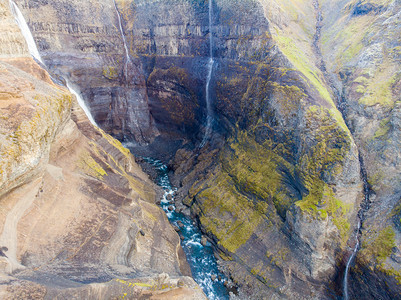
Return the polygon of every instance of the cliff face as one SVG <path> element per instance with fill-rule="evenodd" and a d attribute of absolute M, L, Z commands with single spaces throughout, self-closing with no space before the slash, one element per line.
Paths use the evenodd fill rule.
<path fill-rule="evenodd" d="M 371 205 L 363 204 L 362 248 L 357 257 L 357 272 L 351 272 L 350 294 L 363 289 L 366 297 L 381 293 L 395 297 L 399 290 L 396 282 L 399 277 L 399 174 L 398 170 L 399 134 L 398 126 L 399 6 L 398 1 L 335 1 L 217 0 L 210 2 L 185 0 L 91 1 L 83 3 L 55 1 L 50 2 L 17 1 L 27 18 L 44 59 L 51 70 L 77 84 L 101 127 L 118 138 L 138 142 L 147 142 L 158 136 L 168 143 L 178 139 L 182 145 L 171 162 L 181 197 L 220 252 L 226 271 L 242 287 L 243 297 L 329 298 L 342 295 L 341 276 L 355 239 L 360 204 L 364 198 L 360 164 L 361 157 L 372 190 Z M 210 51 L 210 34 L 215 62 L 211 81 L 214 117 L 212 139 L 204 148 L 197 148 L 205 132 L 206 116 L 205 89 Z M 176 147 L 159 147 L 156 141 L 147 151 L 174 152 Z M 369 288 L 363 283 L 372 278 L 378 283 Z"/>
<path fill-rule="evenodd" d="M 367 179 L 371 189 L 369 208 L 365 215 L 362 233 L 362 248 L 357 257 L 357 264 L 353 278 L 353 292 L 359 294 L 361 290 L 368 295 L 383 294 L 384 299 L 397 298 L 400 292 L 399 284 L 401 267 L 400 263 L 399 204 L 400 195 L 399 146 L 400 138 L 399 123 L 400 113 L 399 102 L 400 80 L 399 68 L 400 64 L 399 41 L 400 26 L 399 19 L 400 4 L 396 1 L 333 1 L 321 3 L 321 7 L 325 17 L 324 25 L 322 29 L 322 51 L 333 84 L 339 92 L 347 122 L 363 157 L 367 175 Z M 357 272 L 364 274 L 373 284 L 368 287 L 361 276 Z M 327 13 L 334 10 L 335 14 Z"/>
<path fill-rule="evenodd" d="M 9 10 L 8 2 L 0 4 L 0 40 L 3 41 L 0 58 L 0 199 L 2 213 L 0 217 L 0 263 L 1 283 L 0 294 L 3 299 L 30 298 L 39 299 L 61 297 L 69 298 L 74 297 L 89 299 L 124 297 L 138 298 L 142 297 L 155 298 L 205 299 L 204 294 L 189 276 L 190 272 L 178 237 L 160 208 L 155 205 L 155 187 L 135 162 L 131 154 L 119 142 L 103 131 L 92 126 L 72 95 L 64 88 L 52 82 L 48 73 L 35 62 L 27 52 L 27 46 Z"/>
<path fill-rule="evenodd" d="M 119 24 L 117 12 L 112 1 L 97 1 L 81 3 L 58 1 L 33 2 L 29 1 L 16 1 L 28 22 L 33 32 L 39 49 L 46 65 L 52 72 L 66 78 L 74 85 L 78 87 L 98 124 L 106 131 L 121 139 L 127 138 L 142 143 L 149 142 L 157 135 L 157 131 L 149 114 L 148 101 L 143 73 L 141 67 L 137 60 L 127 58 L 124 49 L 124 40 L 119 28 Z"/>
<path fill-rule="evenodd" d="M 356 214 L 363 196 L 359 170 L 358 151 L 352 136 L 335 104 L 335 99 L 320 69 L 314 49 L 315 15 L 312 3 L 306 2 L 299 8 L 273 1 L 233 1 L 215 1 L 218 22 L 216 30 L 216 45 L 236 55 L 217 54 L 218 68 L 215 73 L 216 113 L 225 128 L 230 128 L 231 135 L 218 152 L 210 153 L 210 149 L 204 149 L 203 156 L 192 156 L 195 166 L 181 182 L 186 186 L 190 184 L 189 195 L 184 201 L 199 218 L 204 230 L 211 235 L 227 260 L 224 264 L 233 278 L 248 285 L 243 291 L 255 297 L 325 298 L 332 294 L 342 292 L 328 282 L 333 281 L 347 252 L 347 244 L 356 226 Z M 235 39 L 237 48 L 223 44 L 226 39 Z M 181 157 L 174 161 L 178 173 L 186 171 L 180 169 Z M 234 36 L 234 28 L 250 28 Z"/>

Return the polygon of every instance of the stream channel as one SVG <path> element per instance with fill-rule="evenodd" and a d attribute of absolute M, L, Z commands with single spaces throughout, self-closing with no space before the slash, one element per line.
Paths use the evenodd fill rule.
<path fill-rule="evenodd" d="M 174 194 L 177 189 L 172 186 L 168 176 L 168 167 L 160 161 L 150 158 L 142 158 L 156 169 L 157 173 L 156 183 L 163 188 L 164 192 L 160 205 L 165 212 L 171 224 L 180 227 L 178 224 L 180 220 L 183 225 L 180 229 L 180 233 L 185 238 L 180 242 L 185 253 L 192 272 L 193 278 L 202 289 L 210 300 L 225 299 L 229 299 L 228 291 L 224 284 L 227 279 L 218 269 L 217 261 L 214 255 L 213 249 L 209 241 L 205 247 L 201 243 L 202 234 L 200 230 L 193 220 L 181 213 L 176 212 L 176 208 L 174 204 Z M 171 200 L 167 200 L 168 195 L 172 196 Z M 212 280 L 212 275 L 216 275 L 216 279 Z"/>

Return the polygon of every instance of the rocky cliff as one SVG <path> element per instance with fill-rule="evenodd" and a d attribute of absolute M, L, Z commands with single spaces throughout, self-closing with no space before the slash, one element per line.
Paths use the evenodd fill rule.
<path fill-rule="evenodd" d="M 35 299 L 74 298 L 97 299 L 101 298 L 192 299 L 205 299 L 204 294 L 191 277 L 191 273 L 180 244 L 179 237 L 170 225 L 164 213 L 155 204 L 156 188 L 135 162 L 133 156 L 116 140 L 102 130 L 91 125 L 73 95 L 64 87 L 54 83 L 47 72 L 30 57 L 23 37 L 9 9 L 9 2 L 3 1 L 0 5 L 0 38 L 2 42 L 0 60 L 0 201 L 1 205 L 0 228 L 0 266 L 1 282 L 0 293 L 2 299 Z"/>
<path fill-rule="evenodd" d="M 197 1 L 186 0 L 126 1 L 92 0 L 84 3 L 57 1 L 22 1 L 17 2 L 27 18 L 43 57 L 52 72 L 66 78 L 78 85 L 96 120 L 105 131 L 122 140 L 149 146 L 134 149 L 162 157 L 173 157 L 170 163 L 186 213 L 191 213 L 216 247 L 226 271 L 240 287 L 240 297 L 265 298 L 325 299 L 343 296 L 343 272 L 358 237 L 362 241 L 355 268 L 351 269 L 349 291 L 350 296 L 399 298 L 399 187 L 398 156 L 399 23 L 399 1 L 354 0 L 324 1 L 229 0 Z M 200 147 L 207 123 L 206 83 L 207 74 L 211 71 L 212 137 L 204 147 Z M 211 53 L 216 61 L 210 71 L 208 62 Z M 357 228 L 362 219 L 362 230 Z"/>
<path fill-rule="evenodd" d="M 353 295 L 364 293 L 368 296 L 381 294 L 383 299 L 392 299 L 400 297 L 400 247 L 401 243 L 399 221 L 400 177 L 398 156 L 400 156 L 399 137 L 399 102 L 400 76 L 399 34 L 400 30 L 399 17 L 401 7 L 399 1 L 333 1 L 320 3 L 324 18 L 321 41 L 322 52 L 331 81 L 339 96 L 347 123 L 354 137 L 363 158 L 370 190 L 370 200 L 365 210 L 362 234 L 362 247 L 357 256 L 357 264 L 352 275 Z M 335 10 L 334 14 L 328 13 Z M 370 284 L 365 284 L 368 279 Z"/>

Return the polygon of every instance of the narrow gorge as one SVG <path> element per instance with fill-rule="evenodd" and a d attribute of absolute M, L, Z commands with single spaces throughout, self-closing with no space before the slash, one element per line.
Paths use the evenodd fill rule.
<path fill-rule="evenodd" d="M 401 47 L 400 30 L 401 1 L 395 0 L 152 0 L 1 0 L 0 11 L 0 297 L 6 299 L 384 299 L 401 299 L 401 101 Z"/>

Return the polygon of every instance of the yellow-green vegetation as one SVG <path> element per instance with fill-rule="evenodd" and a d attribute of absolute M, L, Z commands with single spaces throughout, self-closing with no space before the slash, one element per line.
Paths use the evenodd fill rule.
<path fill-rule="evenodd" d="M 373 138 L 376 139 L 385 139 L 387 136 L 390 130 L 390 121 L 387 117 L 386 119 L 384 119 L 380 122 L 379 127 L 376 131 Z"/>
<path fill-rule="evenodd" d="M 22 119 L 16 121 L 20 122 L 17 128 L 10 135 L 6 137 L 5 141 L 0 147 L 0 176 L 1 174 L 0 185 L 7 180 L 12 181 L 14 177 L 22 175 L 14 172 L 23 166 L 28 168 L 32 168 L 34 164 L 40 162 L 37 158 L 41 157 L 48 147 L 56 132 L 59 126 L 66 118 L 69 115 L 72 101 L 71 95 L 63 93 L 54 93 L 53 96 L 47 96 L 37 95 L 31 100 L 33 105 L 35 105 L 35 109 L 30 111 L 26 116 L 17 116 Z M 15 116 L 9 116 L 11 120 Z"/>
<path fill-rule="evenodd" d="M 105 140 L 112 146 L 118 150 L 118 152 L 122 154 L 122 161 L 118 161 L 115 156 L 105 150 L 104 147 L 99 147 L 95 142 L 90 142 L 91 149 L 98 159 L 100 159 L 104 165 L 115 173 L 127 179 L 128 182 L 131 189 L 137 193 L 141 198 L 146 200 L 150 199 L 154 196 L 152 189 L 149 189 L 146 183 L 138 179 L 131 174 L 126 171 L 126 165 L 132 164 L 132 156 L 129 150 L 124 147 L 120 142 L 106 133 L 102 130 L 98 129 L 102 135 Z"/>
<path fill-rule="evenodd" d="M 243 65 L 238 63 L 229 66 L 229 73 L 236 74 L 229 77 L 222 77 L 217 83 L 216 91 L 217 97 L 224 106 L 224 113 L 230 118 L 240 118 L 240 122 L 245 119 L 247 124 L 254 125 L 261 122 L 268 122 L 271 117 L 271 112 L 261 114 L 262 111 L 266 110 L 268 103 L 273 101 L 275 109 L 275 113 L 279 113 L 279 117 L 286 125 L 294 120 L 301 104 L 306 95 L 298 86 L 281 83 L 273 80 L 287 75 L 288 69 L 273 68 L 268 65 L 263 63 L 253 62 L 249 65 Z M 262 114 L 263 120 L 260 119 Z"/>
<path fill-rule="evenodd" d="M 100 180 L 104 178 L 102 177 L 107 174 L 105 170 L 99 165 L 91 155 L 89 152 L 84 152 L 81 156 L 79 163 L 78 163 L 81 168 L 86 174 L 96 178 Z"/>
<path fill-rule="evenodd" d="M 306 57 L 305 53 L 298 48 L 292 38 L 287 36 L 281 36 L 277 30 L 277 32 L 275 39 L 280 49 L 293 65 L 296 70 L 300 71 L 319 93 L 323 99 L 327 100 L 328 103 L 334 105 L 330 94 L 327 89 L 322 82 L 320 78 L 320 73 L 317 68 L 313 68 L 314 64 Z M 306 81 L 307 85 L 309 83 Z"/>
<path fill-rule="evenodd" d="M 258 265 L 257 265 L 251 269 L 251 274 L 255 276 L 257 276 L 264 281 L 264 283 L 269 285 L 270 286 L 272 285 L 270 277 L 270 275 L 272 272 L 273 271 L 271 267 L 266 266 L 261 262 L 259 262 Z"/>
<path fill-rule="evenodd" d="M 290 250 L 286 248 L 283 248 L 279 249 L 276 253 L 272 253 L 268 251 L 266 252 L 266 256 L 270 261 L 270 263 L 279 267 L 283 267 L 283 263 L 287 260 L 287 255 L 290 251 Z"/>
<path fill-rule="evenodd" d="M 108 79 L 113 80 L 119 77 L 118 76 L 117 68 L 113 66 L 104 66 L 102 71 L 102 75 Z"/>
<path fill-rule="evenodd" d="M 332 188 L 323 179 L 324 175 L 337 176 L 342 170 L 342 164 L 350 149 L 350 145 L 351 141 L 349 137 L 332 117 L 329 111 L 317 106 L 313 106 L 308 111 L 306 117 L 308 128 L 316 128 L 313 133 L 314 137 L 314 144 L 309 147 L 309 152 L 303 154 L 299 162 L 300 174 L 305 186 L 310 193 L 300 201 L 296 203 L 302 210 L 312 216 L 319 218 L 326 218 L 330 216 L 340 232 L 343 242 L 346 242 L 350 226 L 345 214 L 350 208 L 341 201 L 336 199 Z"/>
<path fill-rule="evenodd" d="M 99 129 L 99 130 L 103 137 L 104 138 L 112 145 L 120 151 L 126 158 L 131 159 L 132 157 L 131 153 L 128 149 L 123 146 L 121 142 L 114 138 L 110 135 L 104 132 L 103 130 Z"/>
<path fill-rule="evenodd" d="M 364 241 L 362 245 L 363 249 L 361 251 L 361 256 L 373 256 L 379 264 L 383 264 L 386 258 L 390 256 L 392 252 L 392 249 L 396 246 L 395 241 L 395 232 L 391 226 L 388 226 L 382 230 L 377 234 L 369 237 Z"/>
<path fill-rule="evenodd" d="M 260 143 L 256 142 L 253 134 L 248 131 L 243 131 L 237 128 L 235 136 L 229 139 L 220 157 L 220 165 L 206 181 L 203 185 L 194 187 L 189 193 L 196 197 L 201 215 L 200 219 L 205 228 L 216 236 L 224 248 L 233 253 L 248 240 L 261 221 L 271 223 L 270 214 L 275 210 L 282 218 L 286 218 L 286 212 L 295 201 L 303 212 L 314 218 L 325 219 L 330 218 L 337 228 L 344 244 L 348 238 L 350 226 L 347 217 L 348 212 L 352 207 L 337 199 L 332 187 L 325 182 L 324 178 L 337 176 L 342 170 L 342 164 L 350 149 L 351 140 L 348 135 L 336 121 L 329 110 L 315 106 L 309 109 L 305 117 L 307 121 L 306 127 L 308 131 L 305 135 L 313 139 L 305 141 L 303 153 L 298 164 L 294 165 L 291 142 L 285 141 L 276 142 L 268 138 Z M 288 190 L 296 187 L 300 189 L 298 195 L 294 195 Z M 272 132 L 274 128 L 269 128 L 269 124 L 257 124 L 256 127 L 264 126 Z"/>
<path fill-rule="evenodd" d="M 377 265 L 377 269 L 388 276 L 390 276 L 394 277 L 395 280 L 397 280 L 397 284 L 400 285 L 401 283 L 401 271 L 398 271 L 392 267 L 388 266 L 384 266 L 386 265 L 384 263 Z"/>
<path fill-rule="evenodd" d="M 338 111 L 330 93 L 325 84 L 322 80 L 323 76 L 321 73 L 313 63 L 306 55 L 297 45 L 294 39 L 288 36 L 282 36 L 278 30 L 276 31 L 275 39 L 279 47 L 282 52 L 292 64 L 295 70 L 301 72 L 304 77 L 302 77 L 306 85 L 310 87 L 315 89 L 319 94 L 322 99 L 326 101 L 327 107 L 329 107 L 331 115 L 335 118 L 338 124 L 350 135 L 349 131 L 346 125 L 340 112 Z"/>
<path fill-rule="evenodd" d="M 238 131 L 236 139 L 229 139 L 229 147 L 223 152 L 221 161 L 222 161 L 223 170 L 229 174 L 235 184 L 243 192 L 256 198 L 260 201 L 264 201 L 271 200 L 275 206 L 280 215 L 285 216 L 285 212 L 294 200 L 287 196 L 284 186 L 282 184 L 283 180 L 283 176 L 278 170 L 278 165 L 285 169 L 294 176 L 294 167 L 281 157 L 288 152 L 282 144 L 273 146 L 272 140 L 266 140 L 263 145 L 258 144 L 246 131 Z"/>
<path fill-rule="evenodd" d="M 393 107 L 396 97 L 393 97 L 393 93 L 392 91 L 394 84 L 398 82 L 401 78 L 401 73 L 397 73 L 393 75 L 390 69 L 384 70 L 378 70 L 373 78 L 370 79 L 367 84 L 365 81 L 366 88 L 363 92 L 363 96 L 359 100 L 359 102 L 367 106 L 372 106 L 378 104 L 389 107 Z M 361 89 L 358 90 L 361 91 Z"/>
<path fill-rule="evenodd" d="M 337 54 L 335 63 L 342 67 L 349 62 L 357 56 L 363 48 L 364 46 L 363 40 L 369 31 L 372 24 L 374 20 L 371 15 L 364 15 L 352 19 L 352 22 L 348 22 L 344 24 L 340 23 L 328 30 L 323 32 L 322 40 L 322 44 L 326 47 L 333 47 L 332 41 L 335 41 L 336 52 Z M 344 19 L 340 19 L 339 22 L 344 22 Z"/>
<path fill-rule="evenodd" d="M 262 202 L 256 203 L 239 193 L 228 174 L 220 171 L 218 175 L 211 177 L 207 187 L 198 194 L 197 198 L 201 201 L 202 211 L 200 218 L 202 225 L 210 232 L 218 238 L 219 244 L 229 251 L 233 253 L 250 238 L 256 228 L 263 219 L 268 219 L 265 215 L 268 207 L 267 203 Z"/>

